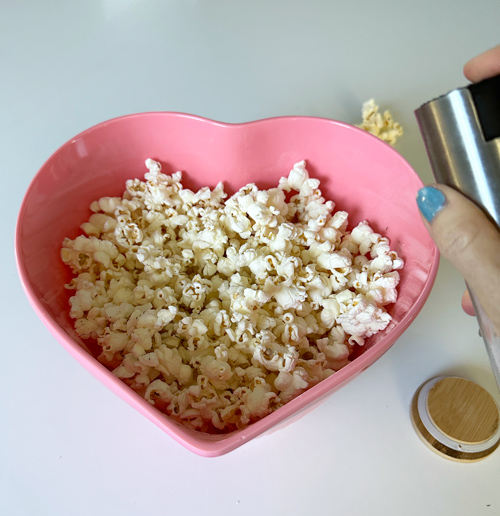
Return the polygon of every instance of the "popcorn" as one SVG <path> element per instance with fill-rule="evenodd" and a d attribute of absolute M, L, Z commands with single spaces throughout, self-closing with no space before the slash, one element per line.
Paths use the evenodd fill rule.
<path fill-rule="evenodd" d="M 182 173 L 163 175 L 159 163 L 148 158 L 145 180 L 127 180 L 124 197 L 105 197 L 91 204 L 92 215 L 81 227 L 85 234 L 63 242 L 61 257 L 75 275 L 66 288 L 75 291 L 68 302 L 77 334 L 83 339 L 93 339 L 103 349 L 98 359 L 123 381 L 161 411 L 190 428 L 205 432 L 225 432 L 244 427 L 272 412 L 348 364 L 354 346 L 363 346 L 366 339 L 387 327 L 391 318 L 384 307 L 397 301 L 397 288 L 403 261 L 390 247 L 388 239 L 375 232 L 365 220 L 348 232 L 348 213 L 334 210 L 335 204 L 322 198 L 318 179 L 310 178 L 304 161 L 295 164 L 287 177 L 280 179 L 278 187 L 262 191 L 250 183 L 228 199 L 222 184 L 194 192 L 181 186 Z M 376 108 L 368 118 L 378 124 Z"/>
<path fill-rule="evenodd" d="M 370 99 L 363 104 L 362 109 L 362 117 L 363 121 L 358 127 L 376 136 L 391 145 L 394 145 L 398 139 L 403 135 L 403 130 L 400 124 L 394 121 L 390 112 L 386 111 L 382 114 L 379 113 L 379 106 L 375 104 L 374 99 Z"/>
<path fill-rule="evenodd" d="M 388 325 L 391 319 L 390 315 L 382 309 L 371 303 L 359 294 L 349 305 L 346 311 L 337 317 L 336 322 L 341 325 L 345 332 L 356 337 L 369 337 L 382 330 Z"/>

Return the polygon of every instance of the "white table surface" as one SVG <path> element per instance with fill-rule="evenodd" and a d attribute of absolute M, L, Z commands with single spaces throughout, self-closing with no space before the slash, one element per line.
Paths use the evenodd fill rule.
<path fill-rule="evenodd" d="M 0 7 L 0 153 L 2 160 L 1 206 L 6 249 L 1 255 L 3 275 L 1 292 L 2 362 L 0 377 L 0 514 L 7 516 L 29 515 L 74 516 L 177 514 L 188 515 L 406 515 L 500 515 L 500 450 L 479 463 L 461 464 L 438 457 L 421 443 L 410 424 L 409 403 L 420 383 L 439 374 L 460 374 L 480 384 L 500 400 L 475 320 L 463 314 L 459 303 L 465 283 L 449 263 L 442 263 L 430 298 L 415 322 L 384 357 L 307 416 L 280 431 L 259 438 L 221 458 L 205 459 L 184 449 L 95 380 L 56 342 L 33 312 L 21 288 L 16 271 L 13 247 L 16 218 L 24 193 L 41 164 L 66 140 L 96 123 L 127 113 L 162 110 L 187 112 L 227 122 L 240 122 L 280 115 L 312 115 L 359 123 L 361 103 L 371 97 L 390 110 L 407 131 L 397 148 L 427 183 L 431 181 L 431 173 L 412 111 L 422 103 L 466 83 L 461 73 L 464 61 L 499 42 L 500 3 L 496 0 L 343 1 L 141 0 L 40 1 L 4 0 Z"/>

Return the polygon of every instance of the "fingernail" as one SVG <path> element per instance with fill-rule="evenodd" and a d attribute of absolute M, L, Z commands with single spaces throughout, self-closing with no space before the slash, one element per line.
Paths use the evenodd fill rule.
<path fill-rule="evenodd" d="M 417 203 L 420 211 L 427 221 L 431 222 L 436 215 L 445 205 L 446 199 L 443 193 L 439 189 L 429 186 L 419 189 L 417 196 Z"/>

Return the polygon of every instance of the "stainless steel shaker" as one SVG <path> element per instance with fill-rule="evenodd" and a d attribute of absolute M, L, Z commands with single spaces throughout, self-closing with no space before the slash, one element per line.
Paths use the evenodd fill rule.
<path fill-rule="evenodd" d="M 471 199 L 487 214 L 500 230 L 500 75 L 465 87 L 456 89 L 424 104 L 415 111 L 416 116 L 429 158 L 436 182 L 453 187 Z M 470 292 L 480 328 L 497 382 L 500 389 L 500 337 L 481 307 L 474 293 Z"/>

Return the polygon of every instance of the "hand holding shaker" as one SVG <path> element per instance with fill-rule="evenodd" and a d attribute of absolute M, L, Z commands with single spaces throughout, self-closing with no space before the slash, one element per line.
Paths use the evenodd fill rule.
<path fill-rule="evenodd" d="M 468 86 L 456 89 L 442 96 L 423 104 L 415 113 L 430 161 L 433 173 L 437 182 L 455 188 L 474 202 L 484 211 L 500 230 L 500 76 L 496 76 Z M 500 337 L 478 301 L 474 293 L 469 289 L 483 339 L 485 343 L 497 383 L 500 389 Z"/>

